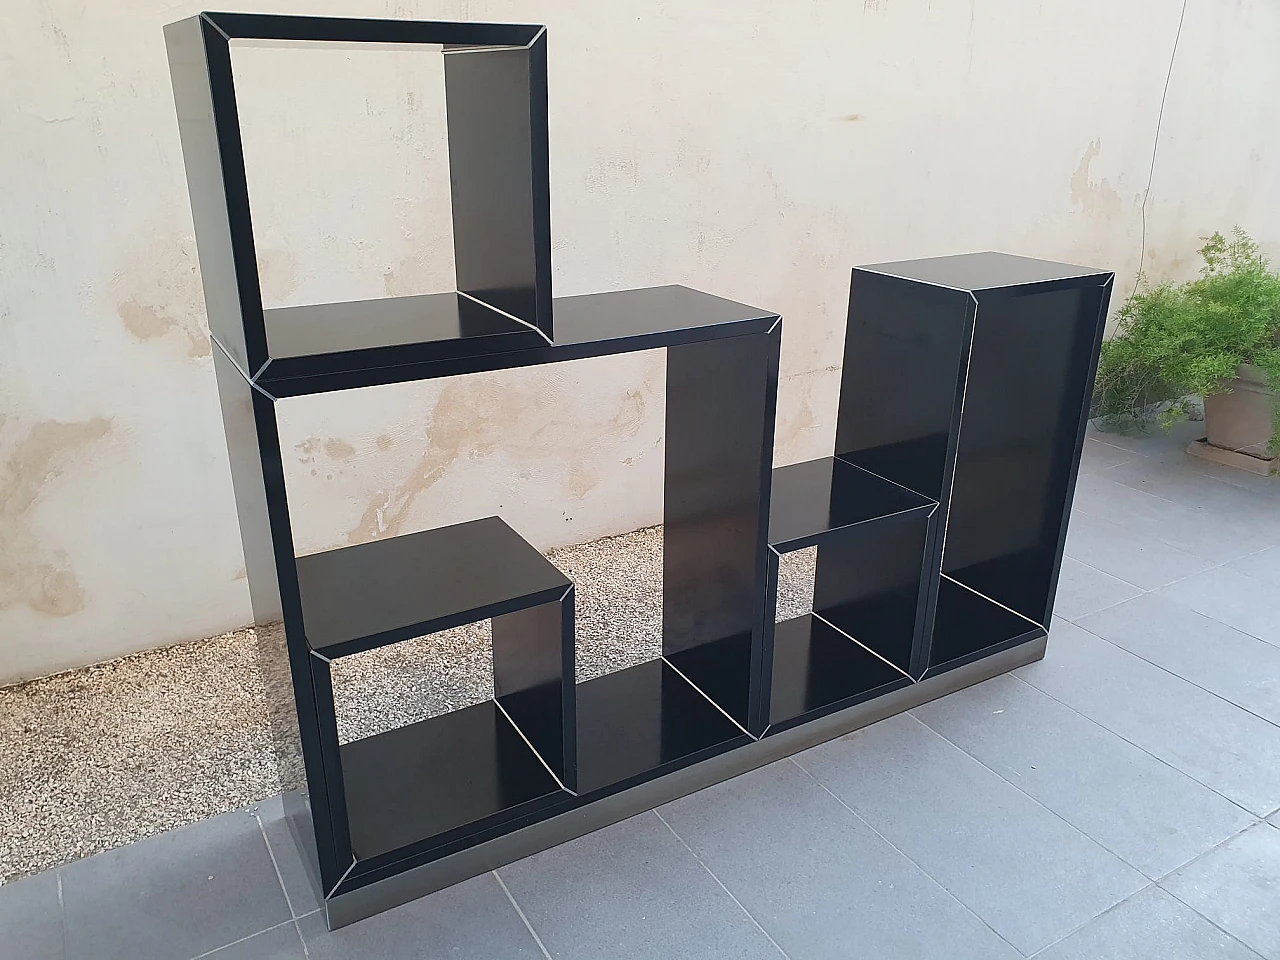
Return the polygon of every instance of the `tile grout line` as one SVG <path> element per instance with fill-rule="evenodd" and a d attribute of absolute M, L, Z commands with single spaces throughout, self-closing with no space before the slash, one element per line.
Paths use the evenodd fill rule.
<path fill-rule="evenodd" d="M 754 916 L 717 875 L 710 868 L 685 840 L 661 814 L 655 807 L 652 812 L 703 869 L 720 887 L 738 907 L 743 913 L 777 950 L 784 960 L 791 960 L 790 956 L 785 951 Z"/>
<path fill-rule="evenodd" d="M 1154 887 L 1159 889 L 1156 881 L 1148 879 L 1147 883 L 1137 890 L 1108 907 L 1098 914 L 1075 927 L 1062 936 L 1045 945 L 1028 956 L 1028 960 L 1033 960 L 1087 927 L 1120 908 L 1133 899 Z"/>
<path fill-rule="evenodd" d="M 1007 783 L 1017 791 L 1026 796 L 1035 803 L 1047 810 L 1065 823 L 1083 836 L 1092 841 L 1113 856 L 1122 863 L 1127 865 L 1137 871 L 1147 881 L 1146 885 L 1121 899 L 1110 906 L 1100 914 L 1093 917 L 1095 921 L 1098 917 L 1108 913 L 1127 900 L 1131 899 L 1147 888 L 1159 883 L 1179 872 L 1179 870 L 1189 866 L 1208 854 L 1216 850 L 1221 846 L 1240 836 L 1243 832 L 1258 826 L 1258 824 L 1265 822 L 1265 819 L 1260 819 L 1257 814 L 1237 804 L 1227 796 L 1223 796 L 1206 783 L 1201 783 L 1193 777 L 1186 773 L 1182 772 L 1171 764 L 1165 762 L 1153 754 L 1146 754 L 1154 760 L 1164 765 L 1176 773 L 1180 773 L 1194 783 L 1198 783 L 1212 794 L 1221 797 L 1221 799 L 1226 801 L 1237 808 L 1241 809 L 1253 819 L 1253 823 L 1248 823 L 1236 831 L 1218 841 L 1214 841 L 1212 845 L 1201 851 L 1188 860 L 1185 860 L 1181 863 L 1157 877 L 1152 877 L 1136 864 L 1131 863 L 1117 852 L 1104 844 L 1101 840 L 1084 832 L 1082 828 L 1076 826 L 1067 819 L 1044 803 L 1028 793 L 1015 782 L 1011 780 L 999 771 L 990 767 L 984 762 L 965 749 L 956 742 L 945 735 L 945 733 L 935 730 L 929 724 L 918 717 L 916 717 L 914 713 L 909 710 L 908 715 L 916 721 L 923 724 L 928 730 L 947 742 L 957 750 L 959 750 L 966 756 L 968 756 L 987 769 Z M 1033 686 L 1032 689 L 1037 691 L 1058 703 L 1082 717 L 1087 721 L 1116 737 L 1116 739 L 1123 740 L 1128 744 L 1129 740 L 1126 740 L 1113 730 L 1107 727 L 1103 727 L 1102 724 L 1089 717 L 1085 717 L 1083 713 L 1079 713 L 1078 710 L 1071 708 L 1069 704 L 1063 704 L 1058 700 L 1049 695 L 1044 693 L 1039 687 Z M 1129 744 L 1129 745 L 1145 754 L 1148 752 L 1136 744 Z M 1094 921 L 1092 920 L 1086 920 L 1088 921 L 1075 928 L 1077 929 Z M 1041 950 L 1047 950 L 1048 947 L 1042 947 Z M 1020 681 L 1022 677 L 1015 677 Z M 1069 932 L 1066 936 L 1072 936 Z M 1065 941 L 1065 936 L 1061 938 Z M 1056 943 L 1060 941 L 1052 941 Z"/>
<path fill-rule="evenodd" d="M 203 960 L 228 947 L 239 945 L 261 934 L 278 929 L 287 925 L 296 925 L 295 918 L 291 918 L 230 942 L 221 945 L 213 949 L 190 958 L 190 960 Z"/>
<path fill-rule="evenodd" d="M 1189 678 L 1177 673 L 1170 669 L 1107 638 L 1093 632 L 1083 625 L 1072 621 L 1073 625 L 1100 640 L 1171 676 L 1184 682 L 1260 720 L 1280 729 L 1280 724 L 1204 686 Z M 1253 636 L 1221 622 L 1211 617 L 1205 617 L 1213 622 L 1226 627 L 1260 643 L 1268 643 Z"/>
<path fill-rule="evenodd" d="M 302 948 L 304 960 L 310 960 L 311 955 L 305 938 L 303 935 L 297 917 L 293 921 L 294 929 Z"/>
<path fill-rule="evenodd" d="M 1102 574 L 1111 579 L 1116 580 L 1144 593 L 1150 591 L 1150 589 L 1160 589 L 1160 587 L 1154 588 L 1145 588 L 1138 584 L 1134 583 L 1119 576 L 1094 565 L 1085 560 L 1071 554 L 1067 554 L 1064 549 L 1064 559 L 1070 559 L 1074 562 L 1094 571 Z"/>
<path fill-rule="evenodd" d="M 1233 941 L 1240 944 L 1246 949 L 1261 958 L 1262 954 L 1249 944 L 1184 900 L 1175 893 L 1163 886 L 1163 883 L 1157 883 L 1158 889 L 1188 909 L 1196 916 L 1200 918 Z"/>
<path fill-rule="evenodd" d="M 1139 660 L 1152 666 L 1158 670 L 1195 688 L 1234 708 L 1255 717 L 1273 727 L 1280 729 L 1280 723 L 1255 713 L 1247 708 L 1235 703 L 1227 698 L 1159 664 L 1149 660 L 1098 634 L 1081 624 L 1074 621 L 1068 621 L 1074 626 L 1095 638 Z M 1189 607 L 1184 607 L 1189 611 L 1230 629 L 1261 643 L 1274 647 L 1275 645 L 1222 622 L 1212 617 L 1208 617 Z M 1177 601 L 1170 600 L 1170 602 L 1177 603 Z M 1098 613 L 1104 612 L 1101 609 Z"/>
<path fill-rule="evenodd" d="M 553 960 L 552 956 L 524 912 L 503 880 L 496 869 L 490 871 L 540 950 L 545 960 Z"/>
<path fill-rule="evenodd" d="M 1258 819 L 1231 834 L 1227 837 L 1215 843 L 1210 847 L 1159 877 L 1154 882 L 1161 885 L 1178 873 L 1222 847 L 1236 839 L 1246 832 L 1267 821 Z"/>
<path fill-rule="evenodd" d="M 279 884 L 287 905 L 291 918 L 297 919 L 297 914 L 288 891 L 284 883 L 282 874 L 270 842 L 266 835 L 265 827 L 255 806 L 253 816 L 259 827 L 262 837 L 270 858 Z"/>
<path fill-rule="evenodd" d="M 1090 836 L 1061 814 L 1037 798 L 1031 795 L 1008 777 L 992 768 L 971 753 L 942 733 L 936 730 L 909 710 L 906 715 L 935 736 L 944 743 L 958 750 L 993 776 L 999 778 L 1035 804 L 1045 812 L 1060 820 L 1099 849 L 1105 851 L 1131 869 L 1135 870 L 1148 884 L 1155 883 L 1155 878 L 1149 877 L 1136 865 L 1131 863 L 1096 837 Z M 1123 897 L 1122 902 L 1127 897 Z"/>
<path fill-rule="evenodd" d="M 1002 942 L 1006 943 L 1018 956 L 1026 955 L 1006 938 L 972 908 L 953 893 L 918 862 L 904 851 L 809 771 L 793 755 L 786 758 L 829 795 L 841 806 L 914 867 L 948 897 L 986 928 Z"/>
<path fill-rule="evenodd" d="M 1154 759 L 1175 772 L 1184 776 L 1237 807 L 1251 817 L 1258 817 L 1255 813 L 1216 789 L 1177 767 L 1116 731 L 1024 678 L 1011 671 L 1004 675 L 1011 676 L 1091 723 L 1108 732 Z"/>
<path fill-rule="evenodd" d="M 55 872 L 60 924 L 64 960 L 70 956 L 67 938 L 67 927 L 63 888 L 62 867 L 55 867 Z"/>

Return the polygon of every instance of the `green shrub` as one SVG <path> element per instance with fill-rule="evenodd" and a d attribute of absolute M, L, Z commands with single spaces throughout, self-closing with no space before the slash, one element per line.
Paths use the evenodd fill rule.
<path fill-rule="evenodd" d="M 1120 307 L 1118 332 L 1103 345 L 1095 389 L 1094 412 L 1111 429 L 1144 426 L 1156 417 L 1166 426 L 1190 413 L 1189 395 L 1208 396 L 1227 391 L 1239 365 L 1249 363 L 1265 371 L 1273 391 L 1280 391 L 1280 279 L 1254 241 L 1237 227 L 1229 239 L 1216 232 L 1199 251 L 1204 263 L 1199 279 L 1178 285 L 1166 281 L 1154 287 L 1144 284 Z M 1280 405 L 1273 410 L 1273 442 L 1280 441 Z"/>

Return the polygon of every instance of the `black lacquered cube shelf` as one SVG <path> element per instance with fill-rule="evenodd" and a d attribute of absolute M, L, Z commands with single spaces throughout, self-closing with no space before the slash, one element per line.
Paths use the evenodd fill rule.
<path fill-rule="evenodd" d="M 776 732 L 909 684 L 923 657 L 923 617 L 929 591 L 928 559 L 937 502 L 837 458 L 824 458 L 774 469 L 769 530 L 770 560 L 765 656 L 771 675 L 769 732 Z M 813 612 L 773 625 L 779 566 L 783 554 L 816 545 Z"/>
<path fill-rule="evenodd" d="M 781 324 L 778 314 L 676 285 L 552 299 L 545 28 L 540 26 L 203 13 L 165 28 L 218 385 L 285 811 L 333 927 L 480 873 L 1040 656 L 1053 601 L 1111 274 L 995 253 L 881 265 L 854 270 L 834 456 L 772 470 Z M 575 685 L 574 585 L 498 517 L 297 557 L 276 411 L 278 399 L 652 350 L 666 351 L 662 651 L 656 659 Z M 240 39 L 438 46 L 443 56 L 456 288 L 415 296 L 264 309 L 229 49 Z M 489 618 L 493 626 L 494 699 L 347 743 L 339 743 L 331 673 L 333 660 Z M 775 625 L 778 566 L 785 552 L 817 547 L 813 612 Z"/>

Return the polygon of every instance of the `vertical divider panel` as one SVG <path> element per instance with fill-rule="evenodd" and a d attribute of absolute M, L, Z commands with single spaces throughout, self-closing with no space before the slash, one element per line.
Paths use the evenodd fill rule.
<path fill-rule="evenodd" d="M 907 672 L 919 680 L 927 669 L 958 435 L 977 303 L 969 292 L 885 275 L 861 268 L 853 270 L 837 425 L 836 456 L 940 503 L 930 522 L 919 623 L 921 642 L 916 644 Z"/>
<path fill-rule="evenodd" d="M 263 628 L 258 647 L 263 674 L 276 700 L 270 706 L 278 754 L 285 758 L 281 784 L 291 827 L 305 847 L 313 846 L 306 834 L 310 820 L 323 892 L 333 889 L 352 861 L 345 821 L 335 817 L 334 803 L 341 809 L 340 789 L 335 792 L 320 758 L 321 735 L 309 653 L 305 639 L 273 398 L 252 386 L 249 372 L 267 362 L 266 341 L 227 37 L 206 18 L 199 15 L 164 28 L 194 222 L 200 238 L 198 249 L 219 392 L 255 623 Z M 326 790 L 311 792 L 309 813 L 295 774 L 300 750 L 310 784 L 326 784 Z M 285 671 L 291 674 L 291 684 L 282 682 Z"/>
<path fill-rule="evenodd" d="M 980 292 L 970 376 L 959 441 L 943 571 L 960 583 L 1047 628 L 1083 438 L 1083 430 L 1109 290 L 1095 275 L 1086 282 L 1027 285 Z"/>
<path fill-rule="evenodd" d="M 511 720 L 567 789 L 576 790 L 576 702 L 574 674 L 574 588 L 570 586 L 561 600 L 537 605 L 492 618 L 493 660 L 495 698 Z"/>
<path fill-rule="evenodd" d="M 546 69 L 546 37 L 542 32 L 528 48 L 446 46 L 444 58 L 451 192 L 454 227 L 455 265 L 458 289 L 542 330 L 548 337 L 552 336 Z"/>
<path fill-rule="evenodd" d="M 762 713 L 763 655 L 769 501 L 781 323 L 766 333 L 668 347 L 665 491 L 663 651 L 666 658 L 753 736 L 762 732 L 768 717 Z"/>

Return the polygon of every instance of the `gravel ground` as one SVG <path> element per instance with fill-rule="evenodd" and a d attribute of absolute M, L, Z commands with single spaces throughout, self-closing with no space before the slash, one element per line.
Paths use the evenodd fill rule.
<path fill-rule="evenodd" d="M 246 805 L 280 792 L 253 629 L 206 638 L 0 689 L 0 883 Z M 487 699 L 493 695 L 488 621 L 339 660 L 333 667 L 340 737 L 344 742 Z M 548 557 L 576 584 L 577 672 L 581 681 L 658 657 L 661 643 L 662 527 L 650 528 L 552 551 Z M 784 556 L 779 585 L 779 619 L 805 612 L 812 587 L 812 550 Z"/>

